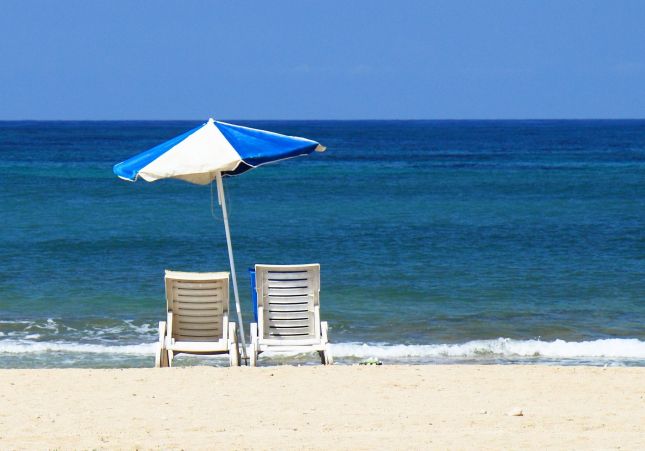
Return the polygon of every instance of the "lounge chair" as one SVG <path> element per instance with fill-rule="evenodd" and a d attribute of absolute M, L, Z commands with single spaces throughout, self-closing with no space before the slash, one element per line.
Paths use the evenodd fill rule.
<path fill-rule="evenodd" d="M 327 335 L 328 329 L 327 322 L 320 320 L 319 296 L 320 286 L 320 264 L 308 264 L 306 265 L 255 265 L 255 272 L 257 299 L 257 313 L 258 323 L 252 323 L 250 331 L 251 339 L 250 366 L 256 366 L 258 356 L 261 352 L 270 350 L 304 352 L 309 351 L 318 351 L 322 364 L 332 364 L 333 360 Z"/>
<path fill-rule="evenodd" d="M 192 272 L 165 271 L 165 284 L 167 307 L 167 321 L 159 322 L 159 341 L 156 352 L 155 367 L 171 367 L 175 355 L 181 353 L 204 355 L 229 354 L 230 366 L 239 366 L 239 353 L 235 322 L 229 322 L 229 272 L 196 273 Z"/>

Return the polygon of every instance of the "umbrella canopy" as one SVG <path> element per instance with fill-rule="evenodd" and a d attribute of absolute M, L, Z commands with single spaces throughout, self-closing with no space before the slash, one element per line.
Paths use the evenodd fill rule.
<path fill-rule="evenodd" d="M 205 124 L 154 147 L 114 166 L 114 173 L 121 178 L 134 182 L 140 177 L 149 182 L 166 178 L 175 178 L 202 185 L 212 182 L 218 172 L 224 175 L 237 175 L 261 165 L 294 157 L 309 154 L 314 151 L 324 151 L 325 147 L 314 141 L 304 138 L 288 136 L 266 131 L 239 126 L 209 119 Z"/>
<path fill-rule="evenodd" d="M 222 208 L 236 307 L 237 316 L 242 345 L 242 355 L 246 360 L 246 345 L 237 284 L 235 266 L 229 227 L 222 177 L 240 174 L 261 165 L 312 153 L 316 151 L 322 152 L 326 148 L 315 141 L 303 138 L 288 136 L 266 131 L 215 121 L 212 118 L 202 125 L 115 165 L 113 169 L 114 173 L 121 178 L 133 182 L 140 178 L 150 182 L 167 178 L 180 179 L 191 183 L 204 185 L 217 180 L 218 199 Z"/>

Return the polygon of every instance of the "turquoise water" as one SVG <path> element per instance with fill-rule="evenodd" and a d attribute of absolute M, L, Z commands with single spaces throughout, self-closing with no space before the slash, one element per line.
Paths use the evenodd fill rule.
<path fill-rule="evenodd" d="M 255 121 L 241 124 L 314 139 L 329 147 L 327 152 L 271 165 L 225 181 L 245 320 L 251 319 L 250 290 L 246 268 L 256 263 L 320 263 L 322 270 L 321 314 L 331 325 L 330 335 L 338 362 L 351 363 L 374 355 L 387 363 L 516 362 L 645 365 L 645 121 L 376 121 L 270 122 Z M 216 202 L 212 217 L 210 188 L 173 181 L 125 183 L 112 175 L 112 165 L 199 124 L 193 122 L 0 122 L 0 209 L 3 218 L 0 239 L 0 367 L 83 366 L 150 366 L 157 321 L 164 319 L 163 270 L 227 270 L 228 262 L 221 214 Z M 316 361 L 302 355 L 296 358 L 268 357 L 268 363 Z M 226 360 L 183 358 L 180 363 L 224 364 Z"/>

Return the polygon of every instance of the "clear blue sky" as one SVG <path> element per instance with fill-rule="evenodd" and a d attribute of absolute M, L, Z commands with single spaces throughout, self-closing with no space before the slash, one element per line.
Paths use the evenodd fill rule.
<path fill-rule="evenodd" d="M 0 6 L 0 119 L 203 119 L 207 117 L 248 119 L 509 118 L 645 118 L 645 1 L 346 1 L 138 1 L 26 1 L 3 0 Z"/>

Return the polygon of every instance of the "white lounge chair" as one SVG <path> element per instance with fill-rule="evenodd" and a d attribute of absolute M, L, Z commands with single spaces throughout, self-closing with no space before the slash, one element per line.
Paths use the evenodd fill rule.
<path fill-rule="evenodd" d="M 320 320 L 319 294 L 320 290 L 320 264 L 308 264 L 306 265 L 255 265 L 258 323 L 252 323 L 250 331 L 251 339 L 250 366 L 256 366 L 258 356 L 261 352 L 270 350 L 304 352 L 317 350 L 323 364 L 332 364 L 333 360 L 327 335 L 328 329 L 327 322 Z"/>
<path fill-rule="evenodd" d="M 159 341 L 156 352 L 155 367 L 171 367 L 175 354 L 184 353 L 202 355 L 229 354 L 230 366 L 239 366 L 239 353 L 235 322 L 229 322 L 229 272 L 196 273 L 192 272 L 165 271 L 165 285 L 167 305 L 167 321 L 159 322 Z"/>

